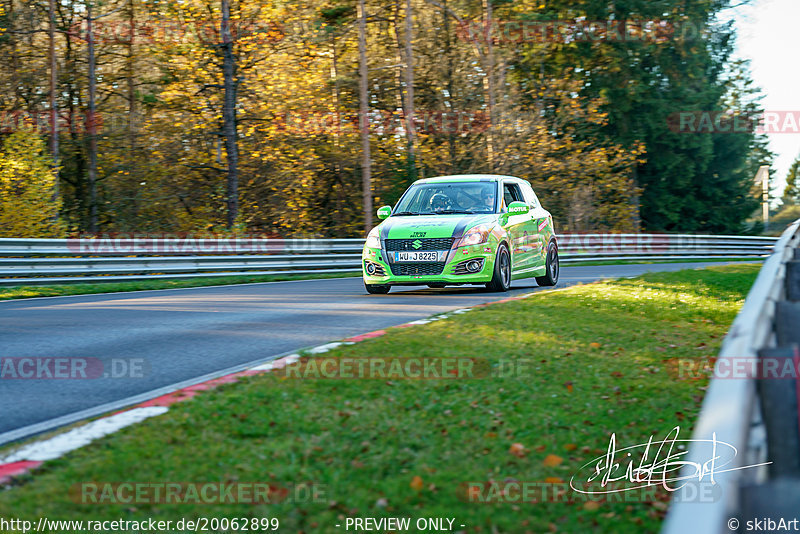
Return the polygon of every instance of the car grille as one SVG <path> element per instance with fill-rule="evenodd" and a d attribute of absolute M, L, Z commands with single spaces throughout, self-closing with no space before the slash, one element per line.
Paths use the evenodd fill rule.
<path fill-rule="evenodd" d="M 385 251 L 430 251 L 449 250 L 453 244 L 454 238 L 448 238 L 390 239 L 385 239 Z M 413 246 L 417 243 L 417 247 Z"/>
<path fill-rule="evenodd" d="M 422 262 L 418 263 L 395 263 L 389 264 L 393 275 L 404 276 L 429 275 L 440 275 L 444 269 L 445 263 L 443 262 Z"/>

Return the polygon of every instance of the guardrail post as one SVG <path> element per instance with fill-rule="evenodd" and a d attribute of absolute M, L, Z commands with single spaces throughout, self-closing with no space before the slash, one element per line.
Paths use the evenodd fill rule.
<path fill-rule="evenodd" d="M 787 300 L 792 301 L 800 301 L 800 249 L 794 249 L 794 260 L 787 262 L 786 267 L 786 284 Z"/>
<path fill-rule="evenodd" d="M 763 349 L 759 351 L 759 364 L 756 373 L 757 389 L 762 410 L 762 415 L 766 428 L 768 459 L 773 462 L 769 467 L 770 476 L 800 476 L 800 427 L 799 423 L 797 378 L 795 372 L 800 361 L 800 352 L 796 343 L 785 347 Z"/>

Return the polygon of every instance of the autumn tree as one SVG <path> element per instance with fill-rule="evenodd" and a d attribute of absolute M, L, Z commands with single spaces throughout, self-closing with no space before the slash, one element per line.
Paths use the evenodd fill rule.
<path fill-rule="evenodd" d="M 56 182 L 44 141 L 31 129 L 23 129 L 6 137 L 0 152 L 0 237 L 63 237 L 65 226 L 57 219 L 61 201 L 54 198 Z"/>
<path fill-rule="evenodd" d="M 639 2 L 499 0 L 360 0 L 322 0 L 314 3 L 229 0 L 185 0 L 181 2 L 133 0 L 0 0 L 0 52 L 9 59 L 0 74 L 0 112 L 44 117 L 58 108 L 57 136 L 49 139 L 58 150 L 61 214 L 75 229 L 109 231 L 248 231 L 322 237 L 362 236 L 370 222 L 363 206 L 393 204 L 416 177 L 494 171 L 530 179 L 561 230 L 637 230 L 736 232 L 754 204 L 749 189 L 755 169 L 773 161 L 764 139 L 753 132 L 684 134 L 670 130 L 668 118 L 672 112 L 736 110 L 750 116 L 760 108 L 748 69 L 731 59 L 733 29 L 715 22 L 728 0 Z M 667 34 L 648 39 L 576 39 L 507 31 L 524 23 L 593 20 L 616 24 L 649 18 L 676 30 L 691 24 L 693 35 Z M 4 120 L 0 133 L 8 134 L 18 127 Z M 364 13 L 363 38 L 359 47 L 359 12 Z M 46 120 L 37 131 L 45 137 L 52 131 Z"/>
<path fill-rule="evenodd" d="M 787 184 L 782 199 L 784 205 L 796 205 L 800 204 L 800 157 L 798 157 L 792 164 L 788 172 L 786 179 Z"/>

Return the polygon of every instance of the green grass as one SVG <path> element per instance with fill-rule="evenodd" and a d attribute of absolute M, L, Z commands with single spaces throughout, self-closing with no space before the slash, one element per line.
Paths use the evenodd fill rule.
<path fill-rule="evenodd" d="M 389 330 L 385 336 L 336 350 L 324 356 L 486 357 L 492 364 L 526 361 L 526 372 L 517 376 L 440 380 L 299 380 L 269 374 L 247 377 L 174 406 L 170 412 L 98 441 L 15 481 L 16 486 L 0 494 L 0 517 L 83 519 L 172 519 L 202 517 L 278 517 L 282 532 L 343 532 L 346 517 L 453 517 L 470 532 L 492 533 L 559 532 L 658 532 L 666 508 L 665 503 L 602 503 L 596 510 L 579 503 L 482 504 L 466 502 L 459 494 L 459 482 L 515 479 L 522 481 L 569 480 L 586 462 L 605 453 L 611 432 L 622 447 L 660 438 L 678 424 L 687 438 L 707 387 L 703 380 L 676 380 L 669 368 L 676 358 L 707 358 L 715 355 L 760 266 L 742 264 L 666 273 L 652 273 L 632 279 L 591 284 L 484 307 L 423 326 Z M 265 482 L 284 487 L 307 482 L 325 486 L 324 502 L 285 502 L 268 505 L 77 504 L 68 497 L 71 485 L 87 481 Z M 515 442 L 525 447 L 521 457 L 509 452 Z M 562 462 L 544 462 L 550 454 Z"/>
<path fill-rule="evenodd" d="M 683 259 L 661 260 L 615 260 L 601 261 L 579 262 L 569 262 L 565 259 L 562 263 L 562 267 L 584 266 L 628 265 L 633 264 L 659 264 L 682 263 L 719 263 L 742 262 L 762 262 L 764 258 L 750 257 L 743 257 L 733 259 L 727 258 L 723 259 L 719 258 L 701 259 Z"/>
<path fill-rule="evenodd" d="M 191 279 L 161 280 L 148 280 L 125 282 L 110 282 L 31 286 L 20 286 L 0 287 L 0 300 L 5 300 L 38 297 L 58 296 L 137 291 L 226 285 L 295 280 L 319 279 L 349 277 L 360 277 L 361 273 L 335 273 L 300 275 L 287 274 L 285 275 L 240 276 L 208 277 L 202 277 Z"/>

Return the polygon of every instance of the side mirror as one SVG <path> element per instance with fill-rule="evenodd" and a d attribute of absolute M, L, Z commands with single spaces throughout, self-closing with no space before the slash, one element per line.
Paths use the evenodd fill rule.
<path fill-rule="evenodd" d="M 510 203 L 508 207 L 508 215 L 523 215 L 529 213 L 529 207 L 526 203 L 519 201 L 515 201 Z"/>
<path fill-rule="evenodd" d="M 384 219 L 388 218 L 391 214 L 392 210 L 391 206 L 383 206 L 377 210 L 377 215 L 379 219 Z"/>

